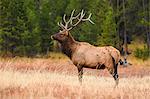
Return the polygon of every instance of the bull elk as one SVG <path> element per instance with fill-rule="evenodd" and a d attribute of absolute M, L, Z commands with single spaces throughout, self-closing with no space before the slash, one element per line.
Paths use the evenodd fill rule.
<path fill-rule="evenodd" d="M 111 46 L 100 47 L 96 47 L 86 42 L 80 42 L 76 41 L 70 33 L 69 31 L 74 27 L 78 25 L 79 23 L 84 21 L 88 21 L 93 24 L 95 23 L 90 19 L 91 15 L 91 12 L 87 18 L 83 18 L 85 17 L 85 14 L 83 10 L 78 14 L 75 17 L 74 14 L 75 10 L 73 10 L 68 21 L 66 19 L 66 14 L 64 14 L 63 19 L 64 22 L 58 22 L 58 26 L 59 26 L 63 29 L 59 32 L 51 36 L 51 38 L 59 42 L 60 43 L 62 52 L 68 56 L 72 61 L 75 66 L 77 67 L 78 71 L 78 73 L 79 81 L 82 82 L 83 68 L 99 69 L 103 69 L 107 68 L 110 73 L 114 78 L 117 86 L 119 81 L 117 70 L 117 67 L 120 60 L 120 52 L 115 48 Z"/>

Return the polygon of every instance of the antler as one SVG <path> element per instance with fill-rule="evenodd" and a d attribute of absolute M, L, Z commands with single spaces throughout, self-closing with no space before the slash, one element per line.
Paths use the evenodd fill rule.
<path fill-rule="evenodd" d="M 92 14 L 91 12 L 89 16 L 87 17 L 89 18 L 84 19 L 85 14 L 83 9 L 81 12 L 82 13 L 80 13 L 75 16 L 73 16 L 75 11 L 75 9 L 74 9 L 71 14 L 70 18 L 67 22 L 66 19 L 66 14 L 64 14 L 63 19 L 63 20 L 65 24 L 65 26 L 62 22 L 58 22 L 58 27 L 59 25 L 62 29 L 70 30 L 77 25 L 82 21 L 88 21 L 93 24 L 95 23 L 90 19 Z M 79 20 L 74 24 L 73 25 L 73 20 L 75 20 L 75 19 Z M 71 27 L 68 29 L 68 26 L 70 23 Z"/>
<path fill-rule="evenodd" d="M 89 18 L 83 19 L 85 15 L 84 10 L 82 10 L 80 14 L 79 12 L 80 17 L 73 17 L 73 19 L 78 19 L 78 21 L 74 24 L 73 25 L 71 20 L 71 25 L 74 26 L 78 25 L 81 21 L 88 21 L 93 24 L 95 23 L 90 19 L 92 14 L 91 12 L 90 15 L 87 17 Z"/>

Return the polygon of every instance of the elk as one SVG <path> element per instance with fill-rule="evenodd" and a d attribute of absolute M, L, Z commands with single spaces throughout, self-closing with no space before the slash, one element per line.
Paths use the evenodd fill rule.
<path fill-rule="evenodd" d="M 52 39 L 57 41 L 60 43 L 62 52 L 68 56 L 76 67 L 77 67 L 78 71 L 78 77 L 80 82 L 82 82 L 83 68 L 100 69 L 104 69 L 106 68 L 114 78 L 117 86 L 119 81 L 117 67 L 120 60 L 120 52 L 115 48 L 111 46 L 97 47 L 90 44 L 86 42 L 82 42 L 76 41 L 70 33 L 69 31 L 74 27 L 78 25 L 81 22 L 88 21 L 93 24 L 95 23 L 90 19 L 92 14 L 90 13 L 88 17 L 87 18 L 83 18 L 85 17 L 85 14 L 83 10 L 78 14 L 75 17 L 74 14 L 75 10 L 73 10 L 68 21 L 66 19 L 66 14 L 64 14 L 63 19 L 64 22 L 58 22 L 58 26 L 62 29 L 61 31 L 51 36 Z"/>

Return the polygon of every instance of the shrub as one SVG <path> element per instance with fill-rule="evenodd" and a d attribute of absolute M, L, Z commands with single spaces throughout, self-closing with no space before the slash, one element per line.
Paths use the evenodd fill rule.
<path fill-rule="evenodd" d="M 146 59 L 150 58 L 150 52 L 148 48 L 144 46 L 144 48 L 143 49 L 139 48 L 137 48 L 134 52 L 135 57 L 145 60 L 148 60 Z"/>

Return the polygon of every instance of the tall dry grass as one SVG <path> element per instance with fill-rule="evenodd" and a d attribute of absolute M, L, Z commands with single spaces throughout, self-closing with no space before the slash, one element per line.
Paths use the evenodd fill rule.
<path fill-rule="evenodd" d="M 89 99 L 150 99 L 150 68 L 146 67 L 141 67 L 131 66 L 127 68 L 125 68 L 119 67 L 120 80 L 118 88 L 114 89 L 115 82 L 114 81 L 111 75 L 105 70 L 98 70 L 84 69 L 83 83 L 82 85 L 78 82 L 77 71 L 74 65 L 67 59 L 48 59 L 32 58 L 34 59 L 26 58 L 14 58 L 12 59 L 1 59 L 0 62 L 0 99 L 30 99 L 28 98 L 35 99 Z"/>
<path fill-rule="evenodd" d="M 150 76 L 146 76 L 141 78 L 136 77 L 126 78 L 120 78 L 120 82 L 118 88 L 114 89 L 113 87 L 115 83 L 114 84 L 113 78 L 108 77 L 104 77 L 88 76 L 84 76 L 83 83 L 81 86 L 79 82 L 76 75 L 72 75 L 70 76 L 66 74 L 65 75 L 56 73 L 46 72 L 29 71 L 25 73 L 19 72 L 20 71 L 4 70 L 0 70 L 0 80 L 1 78 L 0 87 L 0 95 L 1 99 L 14 98 L 22 99 L 23 98 L 40 98 L 44 97 L 48 99 L 51 98 L 57 98 L 61 99 L 66 98 L 70 98 L 77 99 L 75 98 L 94 99 L 110 99 L 114 98 L 125 99 L 149 99 L 150 97 L 150 93 L 149 95 L 150 89 Z"/>
<path fill-rule="evenodd" d="M 28 98 L 30 97 L 35 98 L 39 97 L 52 98 L 57 98 L 61 99 L 66 98 L 74 98 L 99 99 L 110 99 L 114 98 L 129 99 L 149 99 L 150 97 L 150 93 L 149 95 L 150 89 L 150 76 L 146 76 L 141 78 L 136 77 L 126 78 L 120 78 L 120 82 L 118 88 L 114 89 L 113 87 L 115 83 L 114 84 L 113 78 L 107 77 L 100 77 L 102 78 L 95 76 L 84 76 L 83 83 L 81 86 L 79 82 L 76 75 L 72 75 L 70 76 L 66 74 L 62 74 L 47 72 L 29 71 L 25 73 L 19 72 L 20 71 L 4 70 L 0 70 L 0 80 L 1 78 L 0 87 L 0 95 L 1 99 L 5 99 L 9 97 L 14 98 Z"/>

